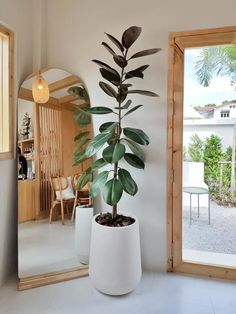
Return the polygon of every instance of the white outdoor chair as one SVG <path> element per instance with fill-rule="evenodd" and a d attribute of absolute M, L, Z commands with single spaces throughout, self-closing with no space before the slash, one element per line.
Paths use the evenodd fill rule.
<path fill-rule="evenodd" d="M 183 165 L 183 192 L 189 194 L 190 200 L 190 224 L 192 224 L 192 195 L 197 195 L 197 196 L 198 218 L 200 214 L 199 209 L 199 195 L 202 195 L 207 194 L 208 196 L 208 221 L 210 225 L 210 195 L 208 186 L 204 181 L 204 163 L 202 162 L 184 162 Z"/>

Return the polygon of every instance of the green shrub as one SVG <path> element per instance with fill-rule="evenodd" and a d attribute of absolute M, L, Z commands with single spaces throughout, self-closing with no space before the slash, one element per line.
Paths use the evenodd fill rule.
<path fill-rule="evenodd" d="M 205 181 L 208 185 L 211 193 L 213 194 L 219 191 L 220 168 L 220 160 L 221 162 L 223 156 L 222 152 L 222 148 L 221 139 L 216 135 L 212 134 L 210 137 L 206 138 L 204 149 L 203 157 L 204 165 L 204 179 Z"/>
<path fill-rule="evenodd" d="M 232 165 L 230 164 L 224 164 L 223 167 L 223 174 L 222 181 L 223 187 L 228 188 L 229 190 L 231 183 L 231 169 Z M 231 161 L 232 159 L 232 148 L 233 147 L 229 146 L 224 154 L 222 159 L 225 161 Z"/>
<path fill-rule="evenodd" d="M 198 162 L 203 162 L 204 143 L 204 141 L 200 139 L 200 138 L 197 134 L 193 134 L 191 137 L 191 141 L 188 148 L 188 155 L 191 161 Z"/>

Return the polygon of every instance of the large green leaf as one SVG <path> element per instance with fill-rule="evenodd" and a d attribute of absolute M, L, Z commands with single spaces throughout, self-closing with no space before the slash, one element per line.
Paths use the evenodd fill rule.
<path fill-rule="evenodd" d="M 130 109 L 130 110 L 125 113 L 123 117 L 128 115 L 135 111 L 139 108 L 143 106 L 144 105 L 138 105 L 134 107 Z"/>
<path fill-rule="evenodd" d="M 116 64 L 122 68 L 126 67 L 127 66 L 127 62 L 125 58 L 123 56 L 115 55 L 114 54 L 113 58 Z"/>
<path fill-rule="evenodd" d="M 99 60 L 95 59 L 91 60 L 98 65 L 102 68 L 103 68 L 110 72 L 111 73 L 112 73 L 119 78 L 120 81 L 120 76 L 118 72 L 113 68 L 111 67 L 107 64 Z"/>
<path fill-rule="evenodd" d="M 113 36 L 107 33 L 105 33 L 112 42 L 118 47 L 121 52 L 125 51 L 124 50 L 124 47 L 122 45 L 119 41 L 120 40 L 118 40 Z"/>
<path fill-rule="evenodd" d="M 103 78 L 104 78 L 110 82 L 114 85 L 116 86 L 120 84 L 120 77 L 116 75 L 114 75 L 114 73 L 106 69 L 102 68 L 100 68 L 100 72 Z"/>
<path fill-rule="evenodd" d="M 136 183 L 133 179 L 128 171 L 124 169 L 120 168 L 118 172 L 118 176 L 121 183 L 125 192 L 133 196 L 134 195 L 137 193 L 138 188 Z"/>
<path fill-rule="evenodd" d="M 92 177 L 91 174 L 84 173 L 86 174 L 82 174 L 77 181 L 76 186 L 77 190 L 81 190 L 90 180 L 91 182 Z"/>
<path fill-rule="evenodd" d="M 116 98 L 119 103 L 121 103 L 125 100 L 127 96 L 128 88 L 126 85 L 121 85 L 119 88 L 118 94 L 117 98 Z"/>
<path fill-rule="evenodd" d="M 142 78 L 144 77 L 143 72 L 143 71 L 149 67 L 149 65 L 145 65 L 143 66 L 142 66 L 134 70 L 127 72 L 125 76 L 125 79 L 128 79 L 133 77 L 137 77 Z"/>
<path fill-rule="evenodd" d="M 160 51 L 162 49 L 160 48 L 152 48 L 154 49 L 149 49 L 141 51 L 137 53 L 136 53 L 130 57 L 130 59 L 137 58 L 139 57 L 151 55 L 156 53 Z"/>
<path fill-rule="evenodd" d="M 99 173 L 94 179 L 92 184 L 90 188 L 90 196 L 93 198 L 97 196 L 100 190 L 104 185 L 108 177 L 109 173 L 109 171 L 104 171 L 100 173 Z"/>
<path fill-rule="evenodd" d="M 85 152 L 86 156 L 89 157 L 90 157 L 96 153 L 107 141 L 112 135 L 112 133 L 101 133 L 97 135 L 88 146 Z"/>
<path fill-rule="evenodd" d="M 128 109 L 132 102 L 132 100 L 127 100 L 127 101 L 122 107 L 122 108 L 127 109 Z"/>
<path fill-rule="evenodd" d="M 88 156 L 86 155 L 84 150 L 80 151 L 77 151 L 74 155 L 73 157 L 74 161 L 74 166 L 77 165 L 78 165 L 83 162 L 87 159 L 88 159 Z"/>
<path fill-rule="evenodd" d="M 91 115 L 83 110 L 79 108 L 77 108 L 75 113 L 74 115 L 75 119 L 79 125 L 83 126 L 87 125 L 91 123 Z"/>
<path fill-rule="evenodd" d="M 89 174 L 93 175 L 92 174 L 92 168 L 90 167 L 88 168 L 84 171 L 84 173 Z"/>
<path fill-rule="evenodd" d="M 81 147 L 90 141 L 92 140 L 89 138 L 85 138 L 85 137 L 81 139 L 79 143 L 78 143 L 76 148 L 76 152 L 79 152 L 81 149 Z"/>
<path fill-rule="evenodd" d="M 127 100 L 127 102 L 122 106 L 119 107 L 115 107 L 113 108 L 119 110 L 128 109 L 132 102 L 131 100 Z"/>
<path fill-rule="evenodd" d="M 117 92 L 108 84 L 104 82 L 100 81 L 99 84 L 99 85 L 104 92 L 111 97 L 113 97 L 117 98 Z"/>
<path fill-rule="evenodd" d="M 127 153 L 124 156 L 124 158 L 128 163 L 134 167 L 141 169 L 144 169 L 145 168 L 145 164 L 144 163 L 140 158 L 133 154 Z"/>
<path fill-rule="evenodd" d="M 114 131 L 118 124 L 118 122 L 112 122 L 114 123 L 109 126 L 107 126 L 107 128 L 101 133 L 108 133 L 108 132 L 112 133 Z"/>
<path fill-rule="evenodd" d="M 77 86 L 74 86 L 70 87 L 67 91 L 69 94 L 79 99 L 83 99 L 85 102 L 89 104 L 89 97 L 87 92 L 84 87 Z"/>
<path fill-rule="evenodd" d="M 102 45 L 113 55 L 115 55 L 115 52 L 114 51 L 107 43 L 103 42 L 102 41 Z"/>
<path fill-rule="evenodd" d="M 145 156 L 143 151 L 141 147 L 133 141 L 130 139 L 126 138 L 122 138 L 121 141 L 124 142 L 122 141 L 126 142 L 131 151 L 143 161 L 145 161 Z"/>
<path fill-rule="evenodd" d="M 124 47 L 128 49 L 132 44 L 136 41 L 140 34 L 142 29 L 140 28 L 142 27 L 132 26 L 125 31 L 122 36 L 122 43 Z"/>
<path fill-rule="evenodd" d="M 89 131 L 85 131 L 85 132 L 80 133 L 74 137 L 74 141 L 77 141 L 81 139 L 87 135 L 91 134 L 90 133 Z"/>
<path fill-rule="evenodd" d="M 74 87 L 70 87 L 67 91 L 70 95 L 77 97 L 81 99 L 83 99 L 84 94 L 83 92 L 83 88 L 78 86 L 72 86 Z"/>
<path fill-rule="evenodd" d="M 103 159 L 109 163 L 115 163 L 121 159 L 124 156 L 125 152 L 125 147 L 123 144 L 117 143 L 115 144 L 110 145 L 103 150 Z"/>
<path fill-rule="evenodd" d="M 129 127 L 123 129 L 123 131 L 124 135 L 130 139 L 141 145 L 148 145 L 149 143 L 149 138 L 145 132 L 140 129 L 132 128 L 127 128 Z"/>
<path fill-rule="evenodd" d="M 85 110 L 88 112 L 92 114 L 108 114 L 113 112 L 114 111 L 110 108 L 102 106 L 99 106 L 95 107 L 91 107 Z"/>
<path fill-rule="evenodd" d="M 159 95 L 153 92 L 144 90 L 130 90 L 129 89 L 128 94 L 139 94 L 147 96 L 155 97 L 159 97 Z"/>
<path fill-rule="evenodd" d="M 98 169 L 103 167 L 108 164 L 103 158 L 100 158 L 93 162 L 92 166 L 92 170 Z"/>
<path fill-rule="evenodd" d="M 116 122 L 106 122 L 102 124 L 99 129 L 100 132 L 104 132 L 104 133 L 109 131 L 114 130 L 118 123 Z"/>
<path fill-rule="evenodd" d="M 117 204 L 119 201 L 121 197 L 123 192 L 123 188 L 122 185 L 118 179 L 114 179 L 114 178 L 107 182 L 103 188 L 103 198 L 106 203 L 112 206 Z"/>
<path fill-rule="evenodd" d="M 125 78 L 125 79 L 134 78 L 132 77 L 142 78 L 143 80 L 144 76 L 144 75 L 141 71 L 135 70 L 134 71 L 130 71 L 126 73 Z"/>

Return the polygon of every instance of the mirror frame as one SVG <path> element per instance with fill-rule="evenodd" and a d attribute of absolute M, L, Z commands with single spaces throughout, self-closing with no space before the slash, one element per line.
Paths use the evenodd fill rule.
<path fill-rule="evenodd" d="M 88 265 L 80 265 L 82 266 L 74 267 L 69 269 L 65 269 L 60 271 L 55 271 L 47 273 L 24 277 L 25 278 L 20 278 L 18 272 L 18 290 L 20 291 L 29 289 L 46 285 L 65 281 L 69 280 L 83 277 L 88 276 L 89 272 L 88 269 Z M 20 97 L 19 98 L 21 88 L 23 83 L 27 80 L 37 75 L 38 75 L 39 71 L 35 71 L 24 79 L 20 85 L 18 90 L 17 99 L 17 116 L 18 114 L 18 99 L 25 99 Z M 62 70 L 67 72 L 66 70 L 59 68 L 49 67 L 45 67 L 39 70 L 41 74 L 49 70 L 54 69 Z M 18 222 L 19 213 L 18 208 L 18 199 L 17 201 L 17 224 Z M 18 190 L 18 171 L 16 172 L 17 184 L 17 192 Z M 82 80 L 80 81 L 85 89 L 86 87 Z M 18 133 L 18 125 L 16 125 L 17 135 Z M 70 75 L 76 76 L 80 79 L 77 75 L 72 74 Z M 71 86 L 64 86 L 69 88 Z M 93 132 L 92 127 L 91 128 L 91 132 Z M 19 241 L 18 243 L 18 250 L 19 248 Z M 30 100 L 28 97 L 26 100 Z M 72 86 L 77 84 L 72 84 Z M 67 73 L 70 74 L 70 72 Z M 18 153 L 17 156 L 18 159 Z M 19 264 L 18 265 L 19 270 Z"/>

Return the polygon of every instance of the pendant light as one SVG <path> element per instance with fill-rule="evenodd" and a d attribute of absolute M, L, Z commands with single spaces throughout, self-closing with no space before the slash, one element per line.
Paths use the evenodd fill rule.
<path fill-rule="evenodd" d="M 49 98 L 49 89 L 48 85 L 46 81 L 39 72 L 38 76 L 36 78 L 33 82 L 32 86 L 32 90 L 33 98 L 35 103 L 44 103 L 48 102 Z"/>

